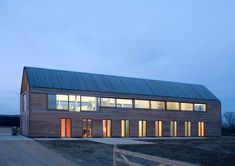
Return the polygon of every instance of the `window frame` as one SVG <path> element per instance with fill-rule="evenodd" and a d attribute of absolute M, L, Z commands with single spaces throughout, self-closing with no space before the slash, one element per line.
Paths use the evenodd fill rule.
<path fill-rule="evenodd" d="M 194 112 L 198 112 L 202 113 L 203 112 L 207 112 L 207 103 L 203 103 L 195 102 L 193 104 L 193 110 Z M 205 105 L 205 111 L 196 111 L 195 108 L 195 104 L 201 104 Z"/>
<path fill-rule="evenodd" d="M 116 100 L 115 101 L 116 107 L 114 108 L 127 109 L 135 109 L 134 106 L 134 99 L 132 98 L 115 98 Z M 118 99 L 129 100 L 133 101 L 132 102 L 132 107 L 120 107 L 116 106 L 118 105 L 117 101 Z"/>
<path fill-rule="evenodd" d="M 180 111 L 191 112 L 193 112 L 194 111 L 194 104 L 196 103 L 190 102 L 180 102 Z M 182 110 L 182 104 L 192 104 L 192 108 L 193 108 L 192 110 Z"/>
<path fill-rule="evenodd" d="M 147 137 L 147 120 L 138 120 L 138 137 L 142 138 Z M 140 125 L 140 121 L 142 124 L 142 129 L 141 127 L 142 135 L 141 137 L 139 132 L 140 128 L 139 130 Z M 143 123 L 144 121 L 146 123 L 145 128 L 146 126 L 145 130 L 146 132 L 144 136 L 144 134 L 143 130 L 144 132 Z"/>
<path fill-rule="evenodd" d="M 85 95 L 80 94 L 80 112 L 97 112 L 98 110 L 98 106 L 99 108 L 98 103 L 99 101 L 97 100 L 99 100 L 97 96 Z M 82 107 L 82 97 L 94 97 L 96 101 L 95 108 L 95 110 L 83 110 Z"/>
<path fill-rule="evenodd" d="M 163 111 L 167 110 L 166 107 L 166 102 L 168 101 L 158 100 L 150 100 L 150 109 L 153 110 L 165 110 Z M 152 102 L 163 102 L 164 104 L 164 109 L 158 109 L 152 108 Z"/>
<path fill-rule="evenodd" d="M 116 102 L 117 104 L 116 99 L 118 98 L 112 97 L 107 97 L 101 96 L 99 102 L 99 107 L 102 108 L 117 108 L 116 105 L 117 105 Z M 110 106 L 102 106 L 101 101 L 102 103 L 102 98 L 107 98 L 114 99 L 114 105 L 115 103 L 114 107 Z M 120 108 L 122 107 L 117 107 Z"/>
<path fill-rule="evenodd" d="M 123 138 L 130 137 L 130 120 L 128 119 L 121 119 L 120 122 L 120 137 Z M 124 121 L 125 122 L 124 125 L 125 130 L 124 131 L 124 136 L 122 136 L 122 121 Z M 128 129 L 129 133 L 128 131 L 128 136 L 127 136 L 126 132 L 127 134 L 126 129 L 127 128 L 126 125 L 126 121 L 128 121 Z"/>
<path fill-rule="evenodd" d="M 132 108 L 135 109 L 148 110 L 150 110 L 151 109 L 151 105 L 150 100 L 144 99 L 132 99 Z M 148 108 L 137 108 L 136 105 L 136 100 L 139 101 L 147 101 L 148 103 Z"/>
<path fill-rule="evenodd" d="M 166 101 L 166 110 L 169 111 L 181 111 L 181 102 L 177 101 Z M 178 103 L 179 107 L 179 109 L 168 109 L 167 103 L 169 102 L 170 103 Z"/>

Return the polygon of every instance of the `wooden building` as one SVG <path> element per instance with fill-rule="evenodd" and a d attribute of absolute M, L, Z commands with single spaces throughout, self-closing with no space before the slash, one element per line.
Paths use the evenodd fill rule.
<path fill-rule="evenodd" d="M 171 137 L 184 136 L 188 137 L 193 136 L 221 136 L 221 105 L 219 99 L 212 94 L 207 88 L 201 85 L 178 83 L 154 80 L 133 78 L 86 73 L 47 69 L 27 67 L 24 66 L 21 89 L 21 100 L 20 123 L 23 135 L 31 137 L 152 137 L 173 136 Z"/>

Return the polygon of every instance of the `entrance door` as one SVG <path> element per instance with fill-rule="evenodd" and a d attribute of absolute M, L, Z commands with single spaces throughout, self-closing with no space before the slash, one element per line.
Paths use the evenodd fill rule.
<path fill-rule="evenodd" d="M 61 133 L 61 137 L 64 138 L 70 138 L 71 136 L 71 119 L 67 118 L 61 118 L 61 126 L 60 127 L 61 131 L 60 129 Z"/>
<path fill-rule="evenodd" d="M 82 133 L 83 137 L 92 137 L 92 119 L 83 119 L 82 124 L 82 129 L 83 127 Z"/>

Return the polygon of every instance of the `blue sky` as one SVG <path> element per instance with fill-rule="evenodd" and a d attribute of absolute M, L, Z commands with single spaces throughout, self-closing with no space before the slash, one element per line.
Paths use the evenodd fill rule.
<path fill-rule="evenodd" d="M 31 66 L 98 73 L 145 78 L 191 83 L 202 84 L 208 87 L 222 102 L 222 111 L 234 111 L 235 93 L 235 8 L 235 0 L 151 0 L 145 1 L 141 0 L 95 1 L 61 1 L 57 0 L 43 1 L 0 0 L 0 58 L 1 62 L 0 69 L 0 114 L 19 114 L 19 95 L 23 66 Z"/>

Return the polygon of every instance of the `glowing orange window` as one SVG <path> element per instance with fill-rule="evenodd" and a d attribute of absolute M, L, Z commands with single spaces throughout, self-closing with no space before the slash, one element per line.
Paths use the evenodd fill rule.
<path fill-rule="evenodd" d="M 60 125 L 61 133 L 61 137 L 66 138 L 72 137 L 71 136 L 71 119 L 67 118 L 62 118 L 61 121 L 61 127 Z"/>

